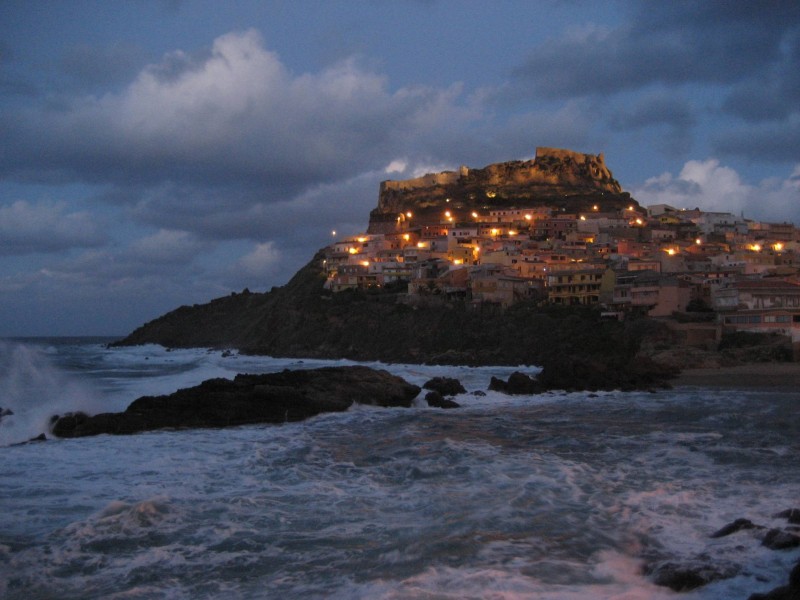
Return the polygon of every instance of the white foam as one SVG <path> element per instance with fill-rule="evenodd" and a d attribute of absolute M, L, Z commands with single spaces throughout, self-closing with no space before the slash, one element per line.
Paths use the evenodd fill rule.
<path fill-rule="evenodd" d="M 0 420 L 0 446 L 23 442 L 48 431 L 49 420 L 52 415 L 70 411 L 96 412 L 104 405 L 97 390 L 86 381 L 70 375 L 53 364 L 51 352 L 46 352 L 40 347 L 18 343 L 0 341 L 0 407 L 14 412 Z"/>

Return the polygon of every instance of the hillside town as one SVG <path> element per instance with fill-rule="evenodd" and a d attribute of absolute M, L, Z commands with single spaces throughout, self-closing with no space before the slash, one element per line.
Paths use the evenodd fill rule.
<path fill-rule="evenodd" d="M 397 214 L 390 228 L 338 240 L 326 249 L 323 268 L 327 276 L 326 287 L 334 293 L 355 290 L 396 292 L 398 301 L 418 306 L 459 301 L 477 309 L 501 309 L 522 301 L 560 305 L 590 305 L 599 307 L 607 318 L 621 320 L 637 314 L 679 322 L 708 323 L 707 335 L 718 336 L 721 329 L 780 333 L 800 343 L 800 278 L 797 259 L 800 230 L 791 223 L 770 223 L 754 221 L 735 214 L 674 207 L 664 204 L 642 207 L 634 202 L 623 208 L 602 206 L 602 198 L 587 210 L 572 212 L 549 206 L 492 206 L 491 190 L 481 211 L 443 198 L 436 210 L 427 210 L 419 218 L 412 210 Z"/>

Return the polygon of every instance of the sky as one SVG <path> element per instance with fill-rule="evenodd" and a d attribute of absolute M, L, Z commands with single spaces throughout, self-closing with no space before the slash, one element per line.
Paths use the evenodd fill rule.
<path fill-rule="evenodd" d="M 264 291 L 283 284 L 321 248 L 338 238 L 364 231 L 382 180 L 533 157 L 539 145 L 603 154 L 615 178 L 641 203 L 733 212 L 757 220 L 800 223 L 800 4 L 796 0 L 730 1 L 568 0 L 288 0 L 227 2 L 195 0 L 1 0 L 0 5 L 0 336 L 120 335 L 179 306 L 200 303 L 241 290 Z"/>

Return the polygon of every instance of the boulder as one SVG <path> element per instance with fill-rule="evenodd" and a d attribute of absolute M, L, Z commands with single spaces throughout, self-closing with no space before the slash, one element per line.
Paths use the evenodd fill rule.
<path fill-rule="evenodd" d="M 749 519 L 740 518 L 724 526 L 709 537 L 716 538 L 724 537 L 745 529 L 763 529 L 763 527 L 753 524 Z"/>
<path fill-rule="evenodd" d="M 410 407 L 421 389 L 386 371 L 362 366 L 345 366 L 254 375 L 239 374 L 233 379 L 211 379 L 191 388 L 182 389 L 166 396 L 145 396 L 134 401 L 122 413 L 106 413 L 90 416 L 83 413 L 72 413 L 53 418 L 52 433 L 60 437 L 79 437 L 104 433 L 127 434 L 156 429 L 213 428 L 260 423 L 279 423 L 302 420 L 325 412 L 345 411 L 354 403 L 387 407 Z"/>
<path fill-rule="evenodd" d="M 775 528 L 769 530 L 764 537 L 762 541 L 762 545 L 773 550 L 782 550 L 795 548 L 800 546 L 800 536 L 785 530 Z"/>
<path fill-rule="evenodd" d="M 774 518 L 782 518 L 787 519 L 789 523 L 794 524 L 800 524 L 800 509 L 796 508 L 792 508 L 780 512 L 774 515 Z"/>
<path fill-rule="evenodd" d="M 449 409 L 450 408 L 459 408 L 460 404 L 450 399 L 445 398 L 437 391 L 431 391 L 426 394 L 425 398 L 428 405 L 432 407 Z"/>
<path fill-rule="evenodd" d="M 738 574 L 739 568 L 732 564 L 705 562 L 701 561 L 688 563 L 667 561 L 656 565 L 645 568 L 645 574 L 651 576 L 653 582 L 657 585 L 669 588 L 677 592 L 686 592 L 708 584 L 715 581 L 731 578 Z"/>
<path fill-rule="evenodd" d="M 437 392 L 443 396 L 454 396 L 458 394 L 463 394 L 467 391 L 463 386 L 458 379 L 445 377 L 434 377 L 423 384 L 422 388 Z"/>
<path fill-rule="evenodd" d="M 509 377 L 507 382 L 495 377 L 491 378 L 489 386 L 490 390 L 502 392 L 511 395 L 523 395 L 541 393 L 544 389 L 540 382 L 533 378 L 521 372 L 515 371 Z"/>

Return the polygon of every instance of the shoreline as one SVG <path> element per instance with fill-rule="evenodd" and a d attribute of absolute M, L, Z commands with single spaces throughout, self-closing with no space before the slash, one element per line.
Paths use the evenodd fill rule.
<path fill-rule="evenodd" d="M 675 387 L 704 387 L 730 389 L 743 389 L 793 391 L 800 389 L 800 363 L 749 363 L 741 365 L 712 368 L 703 368 L 685 369 L 676 377 L 669 381 Z"/>

